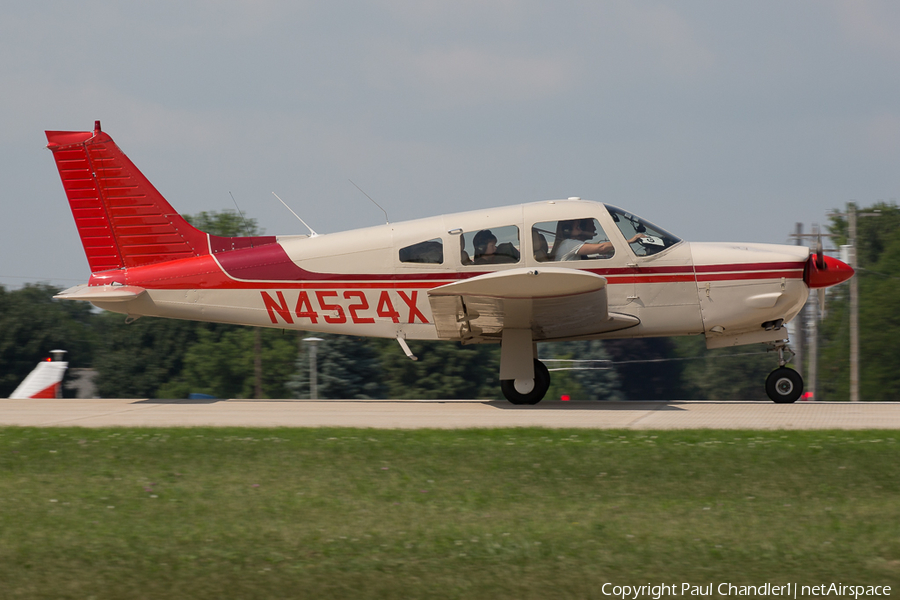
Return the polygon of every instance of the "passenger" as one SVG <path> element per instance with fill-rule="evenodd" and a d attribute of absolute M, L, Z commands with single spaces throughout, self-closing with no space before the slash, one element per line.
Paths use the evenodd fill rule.
<path fill-rule="evenodd" d="M 520 254 L 514 243 L 510 242 L 504 242 L 499 244 L 496 236 L 489 230 L 485 229 L 476 233 L 473 239 L 474 252 L 473 261 L 474 264 L 508 264 L 517 263 L 520 259 Z"/>
<path fill-rule="evenodd" d="M 469 255 L 465 249 L 465 238 L 460 234 L 460 252 L 461 264 L 465 266 L 472 264 L 472 260 Z"/>
<path fill-rule="evenodd" d="M 489 229 L 479 231 L 473 238 L 474 251 L 474 264 L 491 264 L 496 262 L 496 249 L 497 239 Z"/>
<path fill-rule="evenodd" d="M 545 237 L 540 233 L 538 229 L 532 228 L 532 237 L 534 256 L 538 262 L 545 262 L 550 260 L 549 255 L 549 248 Z"/>

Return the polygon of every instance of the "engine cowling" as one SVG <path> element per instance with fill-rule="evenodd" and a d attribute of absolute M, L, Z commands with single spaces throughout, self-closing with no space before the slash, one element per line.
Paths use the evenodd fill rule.
<path fill-rule="evenodd" d="M 809 288 L 814 289 L 830 287 L 841 283 L 849 279 L 854 275 L 854 271 L 850 266 L 843 262 L 832 257 L 826 256 L 821 257 L 823 263 L 821 267 L 817 264 L 819 262 L 816 254 L 811 254 L 808 259 L 804 271 L 803 280 Z"/>

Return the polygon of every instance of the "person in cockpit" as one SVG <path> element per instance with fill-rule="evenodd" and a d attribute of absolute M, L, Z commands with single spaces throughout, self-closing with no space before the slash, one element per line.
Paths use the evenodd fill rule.
<path fill-rule="evenodd" d="M 550 258 L 555 261 L 565 261 L 578 260 L 583 257 L 597 255 L 596 258 L 610 258 L 614 253 L 614 247 L 610 241 L 604 241 L 597 243 L 587 243 L 587 241 L 595 237 L 597 233 L 595 222 L 593 218 L 584 218 L 559 221 L 557 227 L 556 240 Z M 639 233 L 627 242 L 632 243 L 645 236 Z"/>
<path fill-rule="evenodd" d="M 473 264 L 489 264 L 494 262 L 496 258 L 496 249 L 497 239 L 489 229 L 478 231 L 473 239 L 474 251 Z"/>
<path fill-rule="evenodd" d="M 502 264 L 519 262 L 519 252 L 511 243 L 505 242 L 498 246 L 497 241 L 497 237 L 488 229 L 478 231 L 473 239 L 474 252 L 473 261 L 474 264 Z"/>
<path fill-rule="evenodd" d="M 473 264 L 473 262 L 468 253 L 465 249 L 465 239 L 461 235 L 459 239 L 460 241 L 461 264 L 465 266 Z"/>
<path fill-rule="evenodd" d="M 536 228 L 532 228 L 532 244 L 533 246 L 535 259 L 539 262 L 546 262 L 550 260 L 549 255 L 549 248 L 545 236 Z"/>

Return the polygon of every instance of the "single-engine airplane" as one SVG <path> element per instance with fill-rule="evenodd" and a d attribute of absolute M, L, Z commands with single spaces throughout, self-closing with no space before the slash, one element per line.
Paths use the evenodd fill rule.
<path fill-rule="evenodd" d="M 180 216 L 96 122 L 92 132 L 46 131 L 92 274 L 88 283 L 62 291 L 56 298 L 88 301 L 98 307 L 127 315 L 127 321 L 150 316 L 397 339 L 405 354 L 415 359 L 405 340 L 443 339 L 469 344 L 500 343 L 499 378 L 504 395 L 513 404 L 535 404 L 542 399 L 551 384 L 548 369 L 537 359 L 536 342 L 688 335 L 704 335 L 708 349 L 764 342 L 778 351 L 778 366 L 766 380 L 767 395 L 777 403 L 792 403 L 803 393 L 800 373 L 786 366 L 787 322 L 797 315 L 811 291 L 842 283 L 853 275 L 852 269 L 840 261 L 804 247 L 745 243 L 690 243 L 629 212 L 611 205 L 571 198 L 451 214 L 324 235 L 221 237 L 199 231 Z"/>

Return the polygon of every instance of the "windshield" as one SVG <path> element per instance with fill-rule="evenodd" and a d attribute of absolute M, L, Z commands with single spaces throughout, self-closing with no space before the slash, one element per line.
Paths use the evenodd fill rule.
<path fill-rule="evenodd" d="M 682 241 L 677 237 L 641 218 L 616 207 L 607 205 L 607 209 L 626 240 L 630 241 L 629 245 L 637 256 L 649 256 L 660 252 Z"/>

